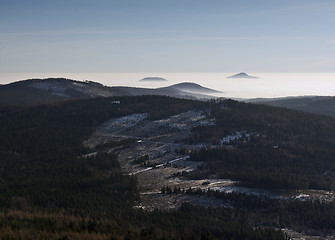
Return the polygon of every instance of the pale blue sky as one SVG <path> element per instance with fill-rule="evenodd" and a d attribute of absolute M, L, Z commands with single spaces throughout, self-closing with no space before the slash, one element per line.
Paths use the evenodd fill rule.
<path fill-rule="evenodd" d="M 0 72 L 212 72 L 233 72 L 237 71 L 256 72 L 335 72 L 335 0 L 329 0 L 167 0 L 56 0 L 1 0 L 0 11 Z"/>

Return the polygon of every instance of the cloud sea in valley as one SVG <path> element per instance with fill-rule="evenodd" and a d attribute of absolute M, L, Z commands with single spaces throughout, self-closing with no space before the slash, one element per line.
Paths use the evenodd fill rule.
<path fill-rule="evenodd" d="M 163 87 L 182 82 L 193 82 L 209 88 L 221 91 L 217 96 L 231 98 L 268 98 L 294 96 L 335 96 L 335 73 L 267 73 L 247 72 L 248 75 L 259 77 L 255 79 L 249 79 L 245 78 L 237 79 L 226 78 L 237 73 L 226 73 L 213 72 L 209 73 L 0 73 L 0 84 L 5 84 L 16 81 L 34 78 L 41 78 L 60 77 L 83 81 L 86 80 L 95 81 L 107 86 L 127 86 L 149 88 Z M 155 82 L 151 81 L 138 81 L 146 77 L 162 77 L 169 81 L 159 81 Z"/>

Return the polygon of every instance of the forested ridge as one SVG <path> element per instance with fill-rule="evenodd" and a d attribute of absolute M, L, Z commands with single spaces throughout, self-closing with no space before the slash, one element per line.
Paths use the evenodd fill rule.
<path fill-rule="evenodd" d="M 242 103 L 230 100 L 215 100 L 203 102 L 156 96 L 100 98 L 61 102 L 32 107 L 10 108 L 0 108 L 0 239 L 208 239 L 285 239 L 285 235 L 276 229 L 287 227 L 300 231 L 328 234 L 334 230 L 334 202 L 272 199 L 241 194 L 228 194 L 212 191 L 188 190 L 183 194 L 202 195 L 221 200 L 227 207 L 211 208 L 183 204 L 179 210 L 173 211 L 156 210 L 152 212 L 133 208 L 134 204 L 140 201 L 136 177 L 122 174 L 117 155 L 102 151 L 107 146 L 98 146 L 95 150 L 101 151 L 95 156 L 84 156 L 92 151 L 84 147 L 83 143 L 100 124 L 110 119 L 137 113 L 147 113 L 149 120 L 160 119 L 190 110 L 201 110 L 208 119 L 214 119 L 214 125 L 201 125 L 192 129 L 192 134 L 181 143 L 200 143 L 206 147 L 191 152 L 190 160 L 203 162 L 195 172 L 185 173 L 184 177 L 200 179 L 211 177 L 230 178 L 245 186 L 254 186 L 271 189 L 297 189 L 304 188 L 333 190 L 334 186 L 334 166 L 335 124 L 332 118 L 313 115 L 295 111 Z M 128 144 L 131 138 L 123 141 L 106 143 L 115 146 Z M 223 141 L 228 136 L 234 136 L 239 136 Z"/>
<path fill-rule="evenodd" d="M 295 229 L 302 232 L 308 232 L 315 235 L 319 234 L 323 235 L 332 234 L 335 228 L 335 204 L 333 201 L 315 200 L 310 200 L 306 199 L 302 201 L 298 199 L 270 198 L 267 196 L 239 193 L 235 192 L 227 193 L 209 189 L 203 190 L 199 188 L 197 189 L 178 189 L 180 188 L 166 186 L 161 189 L 162 194 L 171 195 L 186 195 L 212 197 L 222 200 L 226 205 L 226 209 L 217 209 L 217 211 L 225 212 L 229 212 L 232 218 L 237 219 L 247 225 L 253 225 L 260 226 L 265 225 L 277 228 L 288 228 Z"/>
<path fill-rule="evenodd" d="M 0 113 L 0 160 L 1 164 L 0 175 L 0 239 L 173 239 L 284 239 L 282 232 L 263 227 L 255 228 L 251 225 L 247 225 L 239 219 L 230 216 L 231 212 L 225 210 L 219 213 L 215 210 L 186 205 L 176 212 L 165 212 L 159 211 L 149 212 L 133 209 L 134 201 L 139 201 L 136 177 L 122 175 L 116 155 L 101 152 L 95 157 L 81 157 L 90 152 L 81 145 L 93 132 L 94 128 L 108 119 L 136 113 L 148 113 L 150 119 L 159 119 L 185 111 L 205 107 L 208 103 L 163 97 L 145 96 L 139 97 L 104 98 L 63 102 L 26 108 L 1 108 Z M 120 104 L 113 103 L 120 100 Z"/>
<path fill-rule="evenodd" d="M 116 199 L 117 203 L 133 202 L 136 194 L 136 180 L 129 177 L 122 176 L 116 155 L 99 154 L 95 159 L 78 157 L 88 152 L 81 143 L 92 133 L 95 126 L 111 118 L 123 116 L 136 112 L 148 112 L 152 119 L 171 115 L 203 103 L 170 98 L 148 97 L 137 98 L 120 98 L 122 105 L 112 104 L 113 99 L 102 99 L 74 101 L 21 109 L 5 109 L 1 110 L 0 131 L 1 135 L 0 142 L 1 149 L 0 154 L 2 164 L 1 173 L 1 197 L 0 206 L 9 207 L 11 203 L 11 198 L 19 197 L 26 204 L 41 207 L 45 207 L 49 205 L 59 207 L 78 207 L 87 205 L 87 194 L 91 194 L 105 199 L 111 205 L 110 199 Z M 120 189 L 125 188 L 124 192 L 129 193 L 124 199 L 111 197 L 115 191 L 110 191 L 115 181 L 118 182 L 117 189 L 118 195 L 122 195 Z M 91 202 L 98 207 L 105 205 L 99 203 L 99 198 Z M 159 99 L 169 108 L 163 110 L 159 105 Z M 108 177 L 102 177 L 108 169 L 114 169 Z M 108 196 L 103 197 L 104 193 Z"/>
<path fill-rule="evenodd" d="M 209 146 L 192 152 L 190 159 L 195 161 L 205 162 L 197 171 L 189 174 L 192 178 L 202 178 L 215 175 L 220 178 L 229 178 L 240 181 L 243 185 L 273 189 L 322 189 L 333 190 L 335 186 L 335 159 L 335 123 L 333 118 L 321 116 L 290 110 L 237 102 L 230 100 L 225 101 L 216 101 L 207 117 L 215 119 L 215 126 L 200 126 L 193 129 L 193 134 L 184 141 L 190 143 L 207 142 Z M 235 134 L 240 131 L 240 136 L 220 143 L 220 139 Z"/>

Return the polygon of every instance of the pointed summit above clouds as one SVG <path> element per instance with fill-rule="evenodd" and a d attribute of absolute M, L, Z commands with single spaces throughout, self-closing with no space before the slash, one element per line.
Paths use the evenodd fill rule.
<path fill-rule="evenodd" d="M 245 78 L 254 79 L 259 77 L 251 76 L 249 75 L 244 72 L 241 72 L 232 76 L 226 78 Z"/>

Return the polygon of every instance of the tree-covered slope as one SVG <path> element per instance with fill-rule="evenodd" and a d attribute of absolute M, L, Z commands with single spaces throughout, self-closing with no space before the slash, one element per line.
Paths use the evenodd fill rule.
<path fill-rule="evenodd" d="M 0 85 L 0 107 L 13 106 L 30 106 L 43 104 L 60 101 L 101 97 L 124 96 L 134 96 L 153 95 L 166 96 L 189 99 L 209 99 L 213 97 L 205 94 L 211 94 L 217 92 L 193 83 L 184 83 L 163 88 L 141 88 L 137 87 L 115 86 L 109 87 L 93 81 L 79 81 L 61 78 L 48 78 L 46 79 L 32 79 L 19 81 L 4 85 Z M 185 90 L 185 84 L 187 85 Z"/>
<path fill-rule="evenodd" d="M 335 123 L 333 118 L 320 116 L 296 111 L 259 105 L 249 104 L 227 100 L 217 102 L 211 109 L 208 118 L 215 118 L 216 126 L 201 126 L 193 129 L 194 134 L 184 141 L 192 143 L 205 142 L 220 147 L 210 147 L 194 151 L 191 155 L 191 160 L 205 162 L 202 168 L 198 172 L 193 173 L 193 177 L 216 175 L 222 178 L 231 178 L 245 184 L 264 188 L 295 189 L 313 188 L 318 189 L 335 189 L 335 162 L 334 158 L 335 152 Z"/>
<path fill-rule="evenodd" d="M 149 119 L 159 119 L 185 111 L 203 107 L 205 103 L 164 97 L 145 96 L 138 97 L 100 98 L 66 102 L 27 108 L 1 108 L 0 113 L 0 219 L 0 239 L 220 239 L 224 238 L 275 239 L 283 239 L 283 235 L 278 231 L 262 228 L 256 229 L 245 225 L 237 219 L 233 220 L 229 219 L 230 211 L 223 211 L 220 216 L 214 211 L 208 211 L 204 208 L 196 209 L 189 205 L 174 213 L 156 211 L 148 212 L 133 209 L 133 202 L 139 200 L 137 188 L 136 177 L 122 175 L 116 155 L 102 152 L 90 157 L 82 156 L 90 152 L 81 145 L 98 125 L 108 119 L 136 113 L 147 112 Z M 199 211 L 203 212 L 199 220 Z"/>
<path fill-rule="evenodd" d="M 331 118 L 271 107 L 241 103 L 230 100 L 203 102 L 156 96 L 97 98 L 63 102 L 27 108 L 0 108 L 0 237 L 6 239 L 14 238 L 75 239 L 231 239 L 284 239 L 283 234 L 272 227 L 299 226 L 310 226 L 303 221 L 310 221 L 311 217 L 295 215 L 290 204 L 286 205 L 280 202 L 265 211 L 274 216 L 283 209 L 290 218 L 285 222 L 282 217 L 277 221 L 267 221 L 266 215 L 260 213 L 258 200 L 253 200 L 255 206 L 248 205 L 230 208 L 209 209 L 185 204 L 178 210 L 173 212 L 156 211 L 150 212 L 133 209 L 134 202 L 139 200 L 136 177 L 122 175 L 116 155 L 104 152 L 84 157 L 91 151 L 83 147 L 83 143 L 93 132 L 95 127 L 108 120 L 136 113 L 148 113 L 148 120 L 162 119 L 188 110 L 201 110 L 211 119 L 215 119 L 215 125 L 199 126 L 193 129 L 193 134 L 181 143 L 200 143 L 207 147 L 191 153 L 191 160 L 204 162 L 199 169 L 187 177 L 201 178 L 203 176 L 229 177 L 240 181 L 245 184 L 269 188 L 311 188 L 334 189 L 334 147 L 335 123 Z M 310 213 L 314 216 L 326 206 L 318 203 L 309 203 L 316 210 Z M 222 140 L 241 132 L 240 136 L 229 142 Z M 244 197 L 239 200 L 231 200 L 230 204 L 244 203 Z M 332 228 L 332 221 L 326 228 Z"/>
<path fill-rule="evenodd" d="M 307 97 L 295 97 L 289 98 L 267 99 L 260 99 L 248 100 L 252 102 L 259 104 L 263 104 L 271 106 L 279 107 L 297 110 L 323 115 L 335 117 L 335 97 L 325 96 L 311 96 Z"/>

